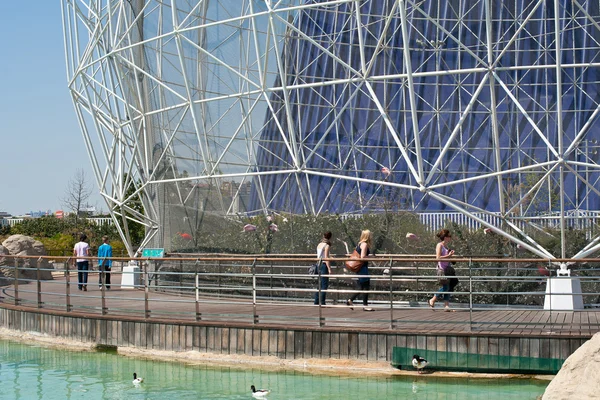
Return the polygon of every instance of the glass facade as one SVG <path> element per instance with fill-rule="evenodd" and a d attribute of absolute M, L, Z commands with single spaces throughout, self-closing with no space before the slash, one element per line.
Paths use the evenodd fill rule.
<path fill-rule="evenodd" d="M 164 2 L 152 0 L 64 0 L 63 15 L 70 87 L 99 185 L 115 218 L 143 223 L 154 246 L 170 248 L 173 241 L 204 229 L 217 229 L 219 225 L 200 227 L 213 217 L 283 213 L 368 213 L 386 210 L 460 213 L 517 241 L 524 236 L 528 218 L 558 217 L 563 231 L 575 220 L 595 218 L 600 206 L 598 155 L 600 7 L 599 1 L 384 0 L 307 0 L 303 1 L 215 0 Z M 539 255 L 548 255 L 528 241 L 524 245 Z M 143 212 L 130 205 L 133 199 L 142 203 Z M 588 255 L 593 245 L 578 255 Z"/>

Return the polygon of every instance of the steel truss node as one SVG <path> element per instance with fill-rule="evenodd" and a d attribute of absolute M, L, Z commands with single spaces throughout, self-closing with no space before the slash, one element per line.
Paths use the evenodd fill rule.
<path fill-rule="evenodd" d="M 97 183 L 107 204 L 128 244 L 127 220 L 147 226 L 147 240 L 170 249 L 174 232 L 194 232 L 202 215 L 252 214 L 279 211 L 294 213 L 358 213 L 377 210 L 384 201 L 392 201 L 394 208 L 421 212 L 444 211 L 460 212 L 541 257 L 553 257 L 527 233 L 526 225 L 530 219 L 559 214 L 563 258 L 567 231 L 574 221 L 600 209 L 598 150 L 598 115 L 600 111 L 600 5 L 598 1 L 382 0 L 197 0 L 164 2 L 153 0 L 62 0 L 68 81 Z M 600 250 L 600 237 L 593 238 L 574 258 L 582 258 Z M 143 212 L 131 203 L 140 198 Z"/>

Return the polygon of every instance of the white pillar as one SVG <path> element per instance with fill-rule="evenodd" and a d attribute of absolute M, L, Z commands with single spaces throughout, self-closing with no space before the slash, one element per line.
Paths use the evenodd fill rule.
<path fill-rule="evenodd" d="M 581 284 L 579 278 L 570 276 L 570 271 L 561 265 L 561 269 L 557 271 L 557 277 L 551 277 L 547 279 L 546 292 L 544 306 L 544 310 L 558 310 L 567 311 L 580 310 L 584 309 L 583 300 L 581 292 Z"/>

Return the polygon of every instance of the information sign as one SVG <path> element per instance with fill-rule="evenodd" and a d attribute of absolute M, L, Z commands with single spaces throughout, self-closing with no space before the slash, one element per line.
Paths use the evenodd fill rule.
<path fill-rule="evenodd" d="M 147 248 L 142 250 L 142 257 L 145 258 L 164 258 L 164 248 Z"/>

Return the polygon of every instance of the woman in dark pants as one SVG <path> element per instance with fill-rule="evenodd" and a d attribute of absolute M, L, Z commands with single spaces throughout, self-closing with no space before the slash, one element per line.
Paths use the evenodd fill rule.
<path fill-rule="evenodd" d="M 451 262 L 447 260 L 454 255 L 454 250 L 449 250 L 447 247 L 451 239 L 451 235 L 448 229 L 443 229 L 436 235 L 440 241 L 436 247 L 436 257 L 439 261 L 436 271 L 441 287 L 438 293 L 435 294 L 429 301 L 429 307 L 433 310 L 437 300 L 443 300 L 445 305 L 445 311 L 452 311 L 449 306 L 450 294 L 448 294 L 454 290 L 454 286 L 451 286 L 448 272 L 451 268 Z"/>
<path fill-rule="evenodd" d="M 373 311 L 373 309 L 368 306 L 368 292 L 370 289 L 370 279 L 369 275 L 368 262 L 365 261 L 357 274 L 358 278 L 357 285 L 360 292 L 354 293 L 352 297 L 346 301 L 347 305 L 352 307 L 354 305 L 353 301 L 362 293 L 363 307 L 363 311 Z M 372 244 L 372 233 L 368 230 L 363 230 L 360 237 L 359 243 L 357 244 L 356 251 L 360 254 L 361 258 L 365 258 L 370 255 L 370 248 Z"/>
<path fill-rule="evenodd" d="M 316 305 L 320 304 L 325 305 L 326 301 L 326 297 L 329 281 L 329 276 L 331 273 L 331 268 L 330 261 L 325 260 L 320 263 L 318 267 L 319 281 L 320 293 L 319 291 L 315 292 L 314 299 L 314 304 Z M 328 231 L 323 234 L 322 239 L 317 248 L 317 257 L 320 259 L 325 259 L 330 257 L 330 250 L 332 233 Z"/>

